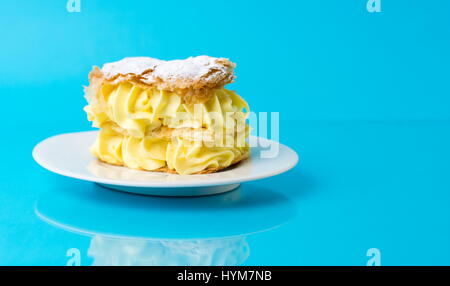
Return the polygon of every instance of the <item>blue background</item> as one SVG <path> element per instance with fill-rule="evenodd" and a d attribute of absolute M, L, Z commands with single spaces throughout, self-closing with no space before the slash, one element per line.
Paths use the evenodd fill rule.
<path fill-rule="evenodd" d="M 51 135 L 92 129 L 82 109 L 85 104 L 82 85 L 87 85 L 87 75 L 91 67 L 130 56 L 149 56 L 168 60 L 203 54 L 229 58 L 238 64 L 236 71 L 238 78 L 232 85 L 249 103 L 253 111 L 281 112 L 281 141 L 300 153 L 300 164 L 295 169 L 281 176 L 247 184 L 241 192 L 250 193 L 262 186 L 287 197 L 296 207 L 297 215 L 280 228 L 248 237 L 252 252 L 245 264 L 292 265 L 365 265 L 367 248 L 380 248 L 383 265 L 450 265 L 450 182 L 448 178 L 450 157 L 450 87 L 448 79 L 450 66 L 450 2 L 443 0 L 422 1 L 382 0 L 382 13 L 367 13 L 365 0 L 343 1 L 241 1 L 109 1 L 81 0 L 81 13 L 67 13 L 65 1 L 1 1 L 0 7 L 0 91 L 2 103 L 1 114 L 3 129 L 0 193 L 0 264 L 66 264 L 65 250 L 70 247 L 86 248 L 90 239 L 48 226 L 36 217 L 33 206 L 42 194 L 67 189 L 90 189 L 92 185 L 48 173 L 32 161 L 31 150 L 35 144 Z"/>

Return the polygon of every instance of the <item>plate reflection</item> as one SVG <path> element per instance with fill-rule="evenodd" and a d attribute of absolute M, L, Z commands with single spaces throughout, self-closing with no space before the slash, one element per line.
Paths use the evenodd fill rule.
<path fill-rule="evenodd" d="M 93 265 L 203 265 L 242 265 L 250 255 L 250 247 L 247 241 L 248 235 L 268 231 L 285 223 L 295 215 L 295 206 L 292 201 L 280 193 L 264 188 L 247 185 L 243 185 L 234 191 L 214 196 L 174 198 L 142 196 L 123 193 L 106 189 L 91 183 L 80 182 L 70 187 L 52 190 L 40 197 L 35 206 L 35 211 L 38 217 L 49 224 L 64 230 L 91 237 L 90 244 L 87 253 L 93 260 Z"/>

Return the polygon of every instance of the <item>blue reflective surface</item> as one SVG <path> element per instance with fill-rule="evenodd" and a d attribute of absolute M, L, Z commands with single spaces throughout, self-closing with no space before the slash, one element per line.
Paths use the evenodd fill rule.
<path fill-rule="evenodd" d="M 1 185 L 0 264 L 64 265 L 73 260 L 65 253 L 73 247 L 79 251 L 81 265 L 102 264 L 190 264 L 299 265 L 365 265 L 369 259 L 366 255 L 368 248 L 380 249 L 382 265 L 408 265 L 449 264 L 450 212 L 448 207 L 450 203 L 448 171 L 450 135 L 450 122 L 444 121 L 295 121 L 285 121 L 282 126 L 298 128 L 301 140 L 291 140 L 285 136 L 281 140 L 299 152 L 301 164 L 286 174 L 264 180 L 243 184 L 238 190 L 221 195 L 195 198 L 167 198 L 138 196 L 105 189 L 93 184 L 62 177 L 43 170 L 32 161 L 30 154 L 15 154 L 24 160 L 1 166 L 4 175 Z M 31 150 L 35 136 L 27 135 L 21 138 L 21 147 Z"/>
<path fill-rule="evenodd" d="M 445 0 L 423 1 L 382 1 L 382 13 L 367 13 L 365 1 L 205 1 L 107 1 L 82 1 L 82 13 L 67 13 L 64 1 L 2 1 L 0 20 L 2 40 L 0 47 L 0 82 L 2 133 L 0 175 L 0 265 L 204 264 L 249 265 L 366 265 L 372 257 L 366 255 L 369 249 L 379 249 L 381 265 L 450 265 L 450 103 L 448 77 L 450 37 L 450 2 Z M 287 173 L 271 178 L 243 184 L 237 191 L 212 197 L 182 199 L 142 197 L 103 189 L 96 185 L 56 175 L 41 168 L 32 160 L 31 151 L 38 142 L 52 135 L 92 129 L 82 109 L 85 104 L 82 88 L 91 66 L 129 56 L 151 56 L 164 59 L 182 58 L 202 54 L 228 57 L 238 63 L 236 83 L 231 84 L 249 103 L 254 111 L 280 112 L 280 141 L 299 153 L 300 165 Z M 170 22 L 166 13 L 152 13 L 148 11 L 171 11 Z M 227 16 L 220 17 L 210 11 L 221 11 Z"/>

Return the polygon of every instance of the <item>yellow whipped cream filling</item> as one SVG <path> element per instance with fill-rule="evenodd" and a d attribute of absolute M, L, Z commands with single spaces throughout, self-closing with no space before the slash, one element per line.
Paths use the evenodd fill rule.
<path fill-rule="evenodd" d="M 143 138 L 138 138 L 121 134 L 115 130 L 111 125 L 107 124 L 100 130 L 99 135 L 91 149 L 91 151 L 96 157 L 105 162 L 116 165 L 122 165 L 137 169 L 150 170 L 155 170 L 166 167 L 182 175 L 197 173 L 207 169 L 220 169 L 225 168 L 238 161 L 248 156 L 249 149 L 247 146 L 241 147 L 208 147 L 200 142 L 190 141 L 179 138 L 158 138 L 147 136 Z"/>
<path fill-rule="evenodd" d="M 244 141 L 248 136 L 248 127 L 245 123 L 249 110 L 247 103 L 238 95 L 232 91 L 223 88 L 213 90 L 211 97 L 207 102 L 195 104 L 186 104 L 177 93 L 142 87 L 125 82 L 116 85 L 104 84 L 93 98 L 89 98 L 89 104 L 85 109 L 94 127 L 100 127 L 99 135 L 91 150 L 94 156 L 105 162 L 116 165 L 123 165 L 131 168 L 149 170 L 156 170 L 162 168 L 167 168 L 181 174 L 191 174 L 200 172 L 206 169 L 222 169 L 248 156 L 249 149 Z M 193 134 L 206 133 L 213 136 L 221 133 L 219 141 L 231 139 L 235 144 L 222 146 L 204 144 L 204 136 L 199 139 L 194 138 Z M 153 135 L 163 128 L 178 131 L 187 130 L 186 137 L 183 132 L 170 133 L 160 136 Z"/>
<path fill-rule="evenodd" d="M 213 131 L 222 130 L 226 132 L 235 130 L 237 125 L 242 132 L 249 112 L 248 104 L 238 95 L 234 92 L 223 88 L 214 90 L 210 99 L 206 103 L 189 104 L 183 103 L 181 98 L 177 93 L 153 89 L 145 88 L 125 82 L 117 85 L 104 84 L 95 97 L 91 99 L 89 104 L 85 109 L 88 114 L 88 119 L 93 122 L 93 127 L 101 127 L 104 123 L 111 121 L 127 131 L 129 135 L 140 138 L 152 131 L 164 126 L 171 128 L 205 128 Z"/>

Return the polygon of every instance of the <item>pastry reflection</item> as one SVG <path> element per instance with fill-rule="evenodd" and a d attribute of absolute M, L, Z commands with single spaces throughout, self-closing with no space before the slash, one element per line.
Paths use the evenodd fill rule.
<path fill-rule="evenodd" d="M 250 254 L 250 246 L 247 241 L 247 237 L 255 233 L 267 232 L 285 223 L 295 215 L 295 207 L 291 200 L 279 193 L 268 189 L 244 185 L 234 191 L 216 196 L 188 198 L 169 198 L 134 195 L 108 190 L 93 184 L 81 182 L 71 187 L 52 190 L 40 197 L 35 206 L 36 215 L 48 224 L 64 230 L 91 237 L 90 244 L 87 253 L 93 260 L 93 265 L 137 265 L 228 266 L 244 264 Z"/>
<path fill-rule="evenodd" d="M 249 257 L 249 246 L 244 236 L 233 238 L 194 240 L 156 240 L 124 238 L 113 238 L 97 235 L 92 238 L 88 251 L 88 255 L 92 257 L 94 266 L 202 266 L 229 266 L 240 265 Z"/>

